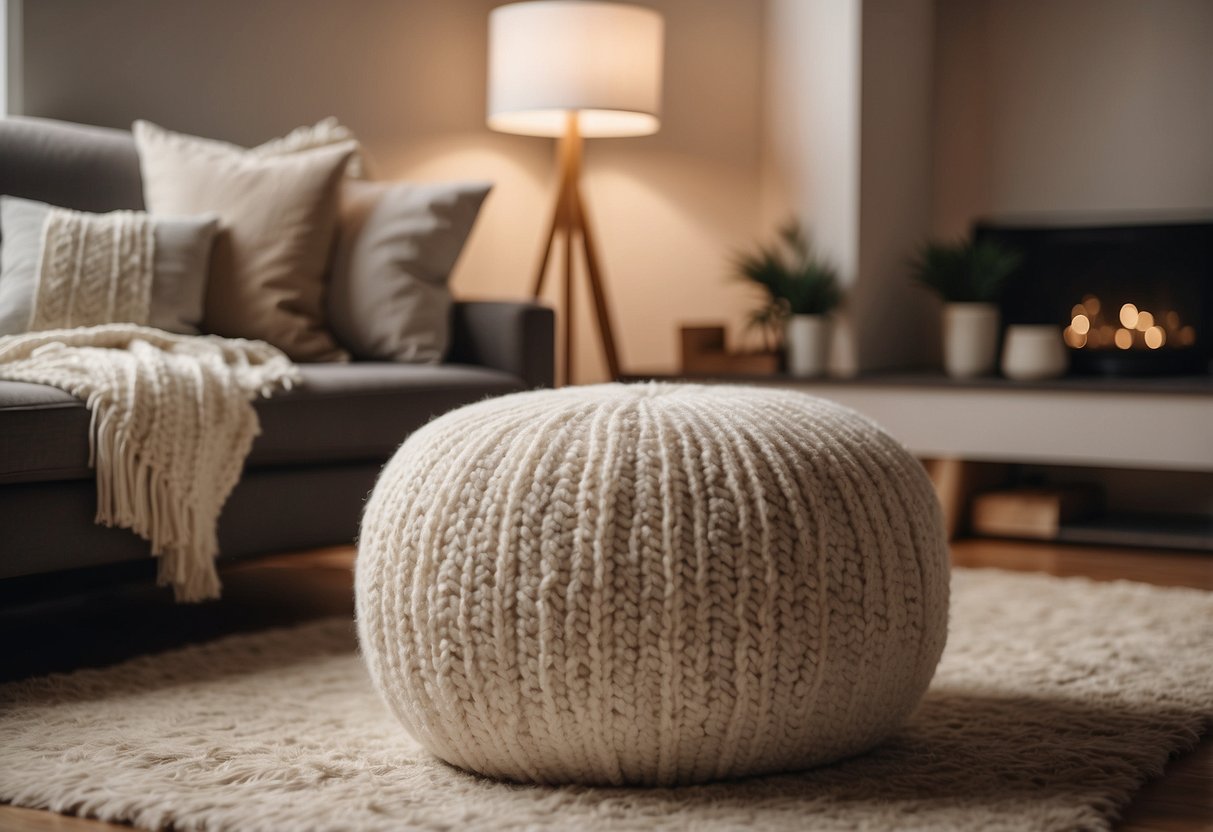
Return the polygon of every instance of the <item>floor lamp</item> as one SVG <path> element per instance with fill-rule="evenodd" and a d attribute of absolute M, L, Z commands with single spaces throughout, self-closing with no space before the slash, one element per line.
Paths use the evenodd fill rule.
<path fill-rule="evenodd" d="M 489 39 L 488 126 L 496 131 L 558 138 L 559 181 L 551 219 L 533 285 L 533 295 L 539 297 L 558 237 L 563 240 L 563 356 L 565 384 L 573 382 L 574 259 L 578 249 L 582 253 L 603 351 L 611 379 L 619 378 L 620 368 L 601 266 L 580 185 L 583 138 L 638 136 L 658 131 L 662 58 L 662 16 L 650 9 L 619 3 L 590 0 L 533 0 L 500 6 L 490 13 Z"/>

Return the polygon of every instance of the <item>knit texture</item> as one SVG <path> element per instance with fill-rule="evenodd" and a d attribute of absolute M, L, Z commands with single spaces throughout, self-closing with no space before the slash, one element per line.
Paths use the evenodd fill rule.
<path fill-rule="evenodd" d="M 158 558 L 159 583 L 172 586 L 178 600 L 193 601 L 219 596 L 220 585 L 214 562 L 218 549 L 216 526 L 221 507 L 238 479 L 260 424 L 250 400 L 298 380 L 297 370 L 280 351 L 262 342 L 176 335 L 127 323 L 39 332 L 0 338 L 0 378 L 51 385 L 86 401 L 91 414 L 90 461 L 96 472 L 98 523 L 130 529 L 151 543 L 152 554 Z"/>
<path fill-rule="evenodd" d="M 51 207 L 44 222 L 36 288 L 29 330 L 43 330 L 100 325 L 118 321 L 147 324 L 150 314 L 154 251 L 154 227 L 149 215 L 143 212 L 117 211 L 106 214 L 90 214 Z"/>
<path fill-rule="evenodd" d="M 888 435 L 855 412 L 803 394 L 759 388 L 649 384 L 582 387 L 519 394 L 471 405 L 434 421 L 408 439 L 385 469 L 368 504 L 356 561 L 359 638 L 371 676 L 392 711 L 423 746 L 454 765 L 499 779 L 547 783 L 672 785 L 804 768 L 857 754 L 900 727 L 927 688 L 945 643 L 949 564 L 936 499 L 922 467 Z"/>

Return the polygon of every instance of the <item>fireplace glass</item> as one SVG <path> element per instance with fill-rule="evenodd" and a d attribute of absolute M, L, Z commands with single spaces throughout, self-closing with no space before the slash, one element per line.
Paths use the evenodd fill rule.
<path fill-rule="evenodd" d="M 1054 324 L 1061 328 L 1071 357 L 1071 373 L 1121 376 L 1209 374 L 1210 370 L 1213 312 L 1213 219 L 1206 221 L 1121 225 L 1033 225 L 1004 222 L 979 222 L 973 230 L 977 239 L 994 239 L 1022 254 L 1021 268 L 1007 281 L 1000 306 L 1004 324 Z"/>

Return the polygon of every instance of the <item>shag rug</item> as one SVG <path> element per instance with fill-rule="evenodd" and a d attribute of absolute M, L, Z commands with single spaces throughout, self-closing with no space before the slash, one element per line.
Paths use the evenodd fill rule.
<path fill-rule="evenodd" d="M 1105 830 L 1144 779 L 1159 773 L 1170 755 L 1192 746 L 1213 716 L 1213 593 L 989 571 L 955 572 L 949 642 L 929 694 L 911 721 L 893 739 L 861 757 L 800 773 L 667 790 L 505 785 L 462 772 L 427 756 L 395 723 L 373 691 L 356 650 L 351 621 L 331 621 L 230 639 L 119 664 L 0 687 L 0 799 L 24 806 L 134 823 L 137 827 L 218 830 L 586 829 L 595 830 L 870 829 Z"/>

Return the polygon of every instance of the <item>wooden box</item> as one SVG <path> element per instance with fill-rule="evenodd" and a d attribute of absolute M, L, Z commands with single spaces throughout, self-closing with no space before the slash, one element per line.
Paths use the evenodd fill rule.
<path fill-rule="evenodd" d="M 767 375 L 777 373 L 780 368 L 780 355 L 776 352 L 747 352 L 731 353 L 727 351 L 725 326 L 684 326 L 681 330 L 680 349 L 681 371 L 685 376 Z"/>
<path fill-rule="evenodd" d="M 1090 486 L 1051 486 L 1038 488 L 1019 488 L 983 493 L 973 499 L 971 514 L 971 529 L 978 534 L 996 536 L 1052 540 L 1057 538 L 1062 524 L 1089 518 L 1099 510 L 1100 494 L 1097 488 Z"/>

